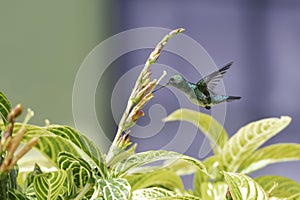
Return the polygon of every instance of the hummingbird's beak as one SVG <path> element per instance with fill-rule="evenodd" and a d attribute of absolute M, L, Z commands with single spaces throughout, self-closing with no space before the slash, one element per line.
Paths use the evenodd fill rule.
<path fill-rule="evenodd" d="M 167 82 L 167 84 L 160 87 L 152 92 L 153 93 L 167 86 L 168 84 Z"/>

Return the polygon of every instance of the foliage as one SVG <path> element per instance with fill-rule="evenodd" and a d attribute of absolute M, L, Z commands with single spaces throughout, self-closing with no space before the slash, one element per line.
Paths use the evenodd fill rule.
<path fill-rule="evenodd" d="M 83 199 L 116 200 L 128 199 L 137 200 L 143 199 L 160 200 L 175 199 L 179 200 L 224 199 L 300 199 L 300 184 L 290 179 L 279 176 L 263 176 L 252 179 L 248 175 L 252 172 L 273 163 L 289 161 L 295 161 L 300 159 L 300 145 L 293 143 L 276 144 L 261 148 L 259 147 L 286 127 L 291 121 L 290 117 L 270 118 L 253 122 L 243 127 L 230 138 L 224 128 L 214 119 L 209 115 L 186 109 L 180 109 L 170 114 L 164 121 L 184 120 L 197 126 L 210 141 L 214 155 L 207 158 L 202 162 L 194 158 L 174 152 L 161 150 L 154 150 L 136 153 L 135 149 L 136 145 L 131 143 L 129 128 L 133 126 L 138 118 L 143 115 L 142 108 L 153 96 L 152 92 L 159 80 L 150 81 L 150 65 L 156 61 L 162 49 L 170 38 L 184 30 L 178 28 L 166 36 L 157 46 L 148 59 L 144 69 L 141 73 L 134 88 L 126 108 L 113 144 L 107 155 L 103 154 L 93 141 L 69 126 L 57 125 L 36 126 L 27 124 L 28 119 L 21 123 L 15 123 L 15 119 L 20 113 L 20 107 L 11 108 L 10 103 L 4 95 L 0 92 L 1 139 L 0 178 L 1 199 L 35 199 L 42 200 L 71 199 L 78 200 Z M 32 148 L 37 149 L 48 162 L 44 162 L 34 156 L 31 160 L 31 169 L 24 165 L 16 165 L 17 161 Z M 194 174 L 194 191 L 185 190 L 180 177 L 186 174 Z M 26 146 L 17 154 L 12 146 L 17 147 L 21 141 Z M 163 160 L 167 161 L 161 165 L 149 166 L 148 164 Z"/>
<path fill-rule="evenodd" d="M 294 182 L 286 177 L 280 182 L 272 182 L 275 192 L 270 191 L 270 184 L 267 180 L 272 179 L 272 176 L 265 176 L 260 178 L 258 183 L 246 175 L 254 171 L 273 163 L 289 161 L 295 161 L 300 160 L 300 145 L 292 143 L 276 144 L 257 149 L 269 139 L 277 134 L 287 126 L 291 120 L 289 117 L 285 116 L 278 118 L 273 118 L 263 119 L 249 124 L 243 127 L 227 141 L 227 136 L 221 136 L 227 133 L 211 116 L 191 110 L 181 109 L 174 112 L 167 117 L 164 121 L 183 120 L 196 124 L 205 134 L 213 134 L 207 138 L 210 139 L 213 149 L 215 144 L 220 144 L 224 143 L 223 148 L 213 156 L 206 158 L 203 162 L 211 178 L 204 178 L 202 172 L 196 172 L 194 182 L 194 194 L 204 199 L 225 199 L 226 193 L 231 195 L 232 199 L 266 199 L 271 196 L 273 199 L 278 198 L 296 198 L 295 193 L 286 193 L 284 185 Z M 298 184 L 290 184 L 295 188 L 300 189 Z M 288 194 L 285 196 L 275 196 L 279 193 Z M 219 136 L 217 139 L 215 130 L 219 130 Z M 225 137 L 226 142 L 217 141 Z M 208 127 L 213 131 L 207 131 Z M 228 191 L 225 189 L 227 184 Z"/>

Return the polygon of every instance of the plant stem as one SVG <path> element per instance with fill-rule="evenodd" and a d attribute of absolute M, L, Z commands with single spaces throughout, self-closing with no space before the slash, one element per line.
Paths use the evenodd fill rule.
<path fill-rule="evenodd" d="M 81 200 L 84 196 L 90 189 L 92 185 L 90 184 L 92 183 L 87 183 L 81 191 L 74 200 Z"/>
<path fill-rule="evenodd" d="M 0 199 L 3 200 L 7 200 L 7 176 L 3 176 L 5 177 L 1 177 L 0 180 Z"/>
<path fill-rule="evenodd" d="M 109 163 L 111 159 L 112 159 L 114 155 L 114 151 L 116 147 L 116 145 L 120 138 L 122 134 L 126 129 L 124 126 L 125 123 L 131 109 L 134 105 L 135 103 L 133 100 L 137 92 L 137 91 L 140 87 L 144 77 L 146 73 L 149 73 L 150 66 L 154 63 L 155 63 L 159 56 L 161 51 L 168 41 L 171 38 L 179 33 L 183 32 L 184 30 L 183 28 L 179 28 L 171 31 L 159 42 L 153 51 L 148 58 L 145 64 L 143 69 L 140 74 L 137 80 L 129 98 L 126 109 L 125 110 L 119 123 L 117 132 L 113 142 L 109 150 L 106 158 L 106 162 Z"/>

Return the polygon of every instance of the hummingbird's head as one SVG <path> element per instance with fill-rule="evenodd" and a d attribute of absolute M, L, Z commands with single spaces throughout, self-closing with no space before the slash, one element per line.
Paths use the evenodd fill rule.
<path fill-rule="evenodd" d="M 185 80 L 182 75 L 178 74 L 175 75 L 170 78 L 168 83 L 167 84 L 167 85 L 171 85 L 175 87 L 180 87 L 185 81 Z"/>

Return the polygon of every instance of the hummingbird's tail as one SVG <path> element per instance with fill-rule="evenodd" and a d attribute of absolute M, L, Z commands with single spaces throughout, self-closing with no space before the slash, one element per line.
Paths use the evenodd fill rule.
<path fill-rule="evenodd" d="M 241 99 L 241 97 L 237 96 L 227 96 L 229 97 L 225 100 L 228 102 L 231 102 L 232 101 Z"/>

